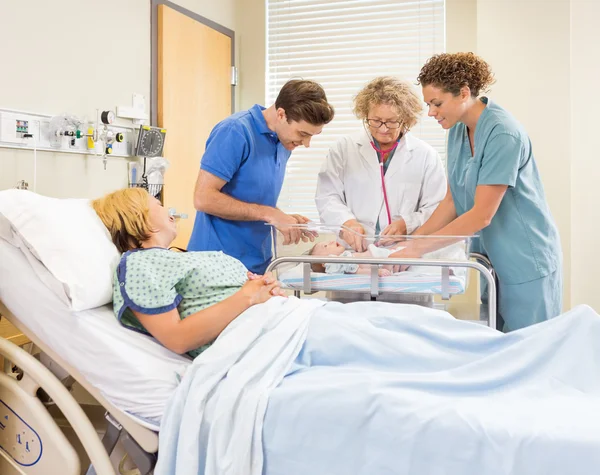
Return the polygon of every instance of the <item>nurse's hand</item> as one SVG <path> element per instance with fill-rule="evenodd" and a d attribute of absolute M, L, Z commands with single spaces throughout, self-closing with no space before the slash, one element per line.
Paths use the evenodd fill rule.
<path fill-rule="evenodd" d="M 402 238 L 397 238 L 397 236 L 405 236 L 407 233 L 407 228 L 404 219 L 400 218 L 389 225 L 381 232 L 380 237 L 379 243 L 383 245 L 389 245 L 398 242 L 405 240 Z M 388 238 L 384 238 L 383 236 L 389 236 Z"/>
<path fill-rule="evenodd" d="M 366 251 L 367 247 L 367 243 L 363 238 L 365 231 L 362 225 L 355 219 L 351 219 L 342 224 L 344 227 L 349 229 L 342 229 L 340 236 L 343 240 L 357 252 L 362 252 Z"/>
<path fill-rule="evenodd" d="M 422 253 L 414 246 L 410 246 L 410 245 L 406 247 L 389 255 L 388 257 L 389 259 L 394 258 L 422 258 Z M 408 269 L 411 266 L 405 265 L 400 265 L 399 272 L 402 272 Z"/>

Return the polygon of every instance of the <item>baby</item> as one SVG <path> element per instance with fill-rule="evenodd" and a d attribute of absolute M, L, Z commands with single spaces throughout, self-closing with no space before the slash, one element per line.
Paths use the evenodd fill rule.
<path fill-rule="evenodd" d="M 348 250 L 341 244 L 334 240 L 332 241 L 318 243 L 309 251 L 309 255 L 318 256 L 360 257 L 366 257 L 385 258 L 401 248 L 389 249 L 379 248 L 370 243 L 366 252 L 352 252 Z M 311 265 L 313 272 L 324 272 L 330 274 L 371 274 L 371 265 L 367 264 L 356 264 L 326 263 L 324 264 L 316 263 Z M 390 276 L 393 272 L 398 272 L 400 266 L 396 265 L 384 265 L 378 270 L 379 276 Z"/>

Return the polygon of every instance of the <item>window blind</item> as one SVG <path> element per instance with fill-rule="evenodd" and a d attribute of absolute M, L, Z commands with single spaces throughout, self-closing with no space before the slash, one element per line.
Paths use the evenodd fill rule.
<path fill-rule="evenodd" d="M 266 93 L 267 105 L 273 104 L 280 88 L 289 79 L 310 79 L 319 82 L 324 88 L 336 111 L 335 119 L 325 127 L 322 134 L 312 140 L 310 149 L 299 147 L 293 152 L 288 164 L 284 183 L 278 205 L 284 212 L 301 214 L 315 220 L 319 219 L 314 200 L 317 176 L 329 148 L 341 135 L 357 133 L 362 125 L 352 114 L 352 99 L 366 83 L 377 76 L 390 75 L 409 81 L 421 97 L 420 87 L 415 85 L 420 68 L 431 55 L 445 51 L 445 0 L 267 0 L 267 78 Z M 423 118 L 411 131 L 434 147 L 445 162 L 445 132 L 433 119 L 427 118 L 425 108 Z"/>

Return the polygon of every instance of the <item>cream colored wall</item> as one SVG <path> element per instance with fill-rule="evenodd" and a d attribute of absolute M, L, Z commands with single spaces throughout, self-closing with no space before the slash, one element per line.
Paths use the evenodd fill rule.
<path fill-rule="evenodd" d="M 236 18 L 235 14 L 237 6 L 235 0 L 221 0 L 217 1 L 213 0 L 178 0 L 173 2 L 178 5 L 213 21 L 225 27 L 235 31 L 236 27 Z"/>
<path fill-rule="evenodd" d="M 456 52 L 477 51 L 477 0 L 446 0 L 446 51 L 450 53 Z"/>
<path fill-rule="evenodd" d="M 598 269 L 600 269 L 600 256 L 598 249 L 600 226 L 598 207 L 600 203 L 600 155 L 597 142 L 598 134 L 598 111 L 600 111 L 600 96 L 597 91 L 600 80 L 600 48 L 598 48 L 598 31 L 597 20 L 600 16 L 600 2 L 596 0 L 571 0 L 571 61 L 570 66 L 571 146 L 570 150 L 571 178 L 571 266 L 572 272 L 571 301 L 572 305 L 584 303 L 593 307 L 596 311 L 600 313 L 600 295 L 598 283 Z"/>
<path fill-rule="evenodd" d="M 570 77 L 570 37 L 569 0 L 554 0 L 550 2 L 540 2 L 536 0 L 477 0 L 477 53 L 490 63 L 498 81 L 489 95 L 509 111 L 524 125 L 530 136 L 550 207 L 559 229 L 564 254 L 565 308 L 570 308 L 571 266 L 571 192 Z"/>
<path fill-rule="evenodd" d="M 0 60 L 3 68 L 0 77 L 0 107 L 49 114 L 69 113 L 95 119 L 95 109 L 115 109 L 117 105 L 130 105 L 132 93 L 144 94 L 149 109 L 150 86 L 150 0 L 105 0 L 101 1 L 57 0 L 30 0 L 26 2 L 2 2 L 0 9 Z M 124 159 L 112 159 L 104 171 L 101 160 L 82 155 L 39 152 L 37 163 L 37 192 L 58 197 L 94 197 L 127 184 L 127 167 Z M 0 148 L 0 189 L 14 187 L 18 180 L 25 179 L 31 186 L 33 182 L 33 152 Z M 235 31 L 235 0 L 180 0 L 173 2 Z"/>
<path fill-rule="evenodd" d="M 240 109 L 247 109 L 256 103 L 264 105 L 265 101 L 266 67 L 266 19 L 265 0 L 238 0 L 236 14 L 236 33 L 239 39 L 240 60 L 238 64 L 240 85 L 238 91 Z"/>

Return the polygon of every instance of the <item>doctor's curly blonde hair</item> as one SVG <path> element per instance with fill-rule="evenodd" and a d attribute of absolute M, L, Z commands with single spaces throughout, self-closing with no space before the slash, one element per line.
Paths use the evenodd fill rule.
<path fill-rule="evenodd" d="M 385 76 L 375 78 L 371 81 L 355 96 L 353 112 L 358 119 L 365 121 L 368 117 L 370 107 L 386 104 L 394 107 L 399 117 L 399 121 L 403 124 L 403 129 L 408 130 L 414 126 L 419 120 L 423 109 L 421 101 L 411 85 L 394 77 Z"/>
<path fill-rule="evenodd" d="M 488 89 L 495 81 L 490 65 L 481 58 L 473 53 L 467 53 L 439 54 L 431 57 L 422 68 L 417 79 L 418 83 L 423 87 L 430 85 L 451 93 L 455 96 L 459 94 L 461 89 L 466 86 L 469 87 L 472 97 L 478 97 L 481 92 L 487 92 Z"/>

